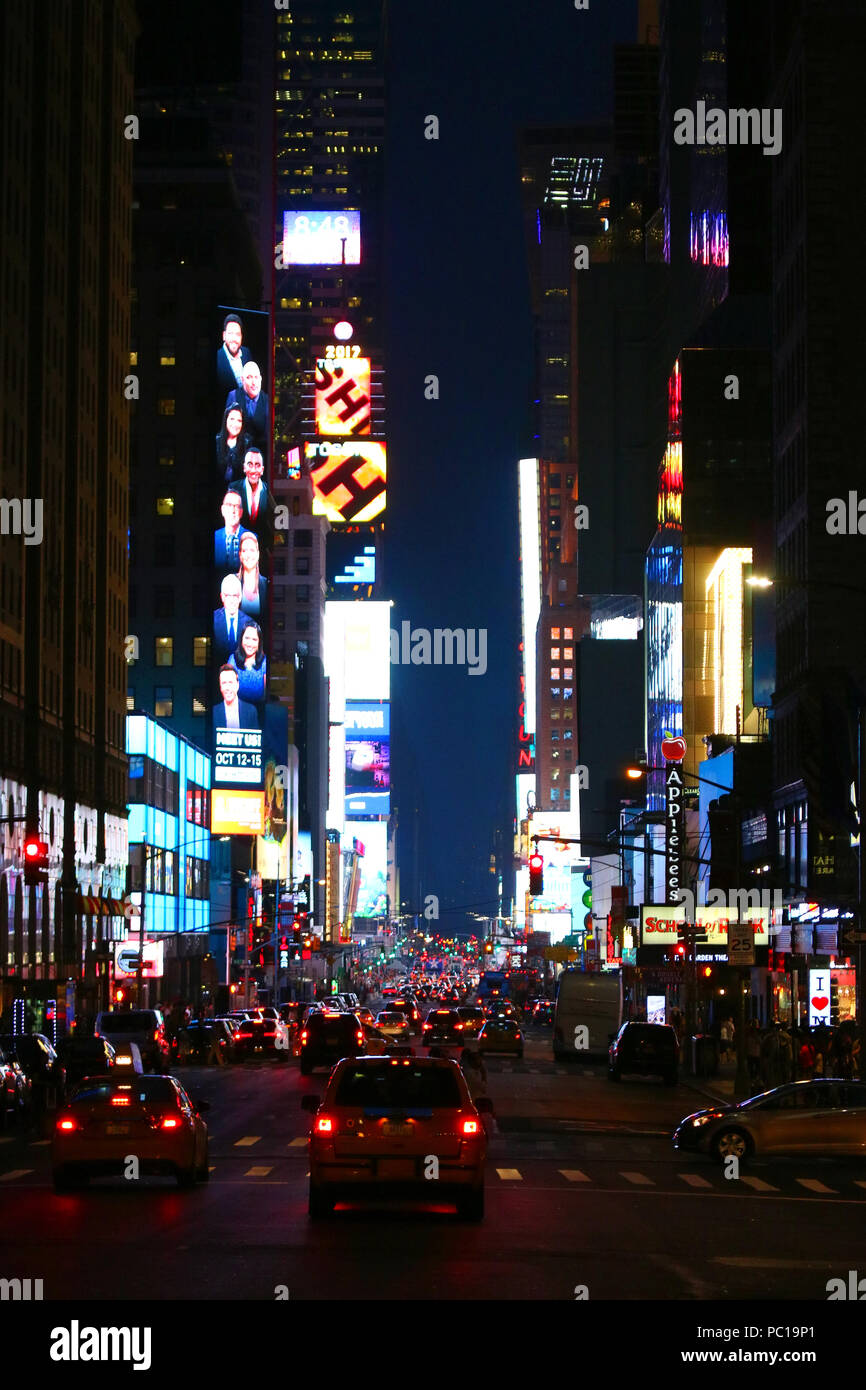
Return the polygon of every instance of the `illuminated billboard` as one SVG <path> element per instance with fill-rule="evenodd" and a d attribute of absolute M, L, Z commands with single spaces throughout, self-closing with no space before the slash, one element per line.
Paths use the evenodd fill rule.
<path fill-rule="evenodd" d="M 386 917 L 388 909 L 387 894 L 387 839 L 388 831 L 387 822 L 350 822 L 346 821 L 343 846 L 351 849 L 353 840 L 363 846 L 364 853 L 359 860 L 360 879 L 357 903 L 354 914 L 354 918 Z"/>
<path fill-rule="evenodd" d="M 769 911 L 763 908 L 739 906 L 736 910 L 718 905 L 709 906 L 697 904 L 695 911 L 698 940 L 697 949 L 701 950 L 701 938 L 705 937 L 709 947 L 723 948 L 728 942 L 728 924 L 741 928 L 747 925 L 754 927 L 754 942 L 757 947 L 769 944 Z M 686 903 L 660 905 L 642 904 L 640 908 L 641 920 L 641 941 L 644 946 L 675 947 L 682 933 L 682 927 L 686 920 Z"/>
<path fill-rule="evenodd" d="M 523 669 L 524 683 L 521 693 L 523 697 L 522 727 L 527 736 L 536 733 L 536 644 L 538 623 L 541 611 L 541 589 L 542 581 L 540 527 L 539 464 L 538 459 L 530 458 L 519 461 L 519 506 Z"/>
<path fill-rule="evenodd" d="M 228 790 L 213 788 L 211 795 L 211 834 L 263 835 L 265 828 L 265 804 L 263 791 Z"/>
<path fill-rule="evenodd" d="M 305 442 L 305 454 L 313 487 L 313 514 L 326 517 L 331 523 L 351 522 L 359 523 L 372 520 L 384 512 L 386 504 L 386 442 L 352 438 L 344 441 L 315 440 Z"/>
<path fill-rule="evenodd" d="M 347 702 L 345 713 L 345 812 L 347 820 L 363 816 L 387 816 L 390 812 L 390 707 L 388 703 Z"/>
<path fill-rule="evenodd" d="M 282 261 L 284 268 L 294 265 L 337 265 L 342 264 L 359 265 L 361 258 L 360 231 L 360 211 L 354 210 L 335 214 L 333 210 L 305 210 L 284 211 Z"/>
<path fill-rule="evenodd" d="M 342 602 L 333 599 L 325 604 L 325 638 L 324 643 L 325 673 L 330 682 L 329 719 L 331 723 L 343 723 L 346 700 L 390 700 L 390 629 L 391 603 L 382 601 Z"/>
<path fill-rule="evenodd" d="M 262 771 L 262 734 L 260 729 L 232 729 L 218 726 L 214 732 L 213 784 L 243 784 L 257 787 L 261 785 Z"/>
<path fill-rule="evenodd" d="M 371 597 L 376 578 L 376 549 L 373 528 L 351 528 L 339 531 L 332 530 L 327 538 L 326 557 L 326 575 L 328 596 L 333 598 L 348 599 L 355 597 Z"/>
<path fill-rule="evenodd" d="M 371 431 L 371 361 L 369 357 L 358 357 L 352 360 L 317 359 L 315 377 L 315 433 L 320 436 L 348 436 L 369 435 Z"/>

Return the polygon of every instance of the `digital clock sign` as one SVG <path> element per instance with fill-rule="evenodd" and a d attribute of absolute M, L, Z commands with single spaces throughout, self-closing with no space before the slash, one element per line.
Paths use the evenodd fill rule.
<path fill-rule="evenodd" d="M 284 212 L 282 263 L 285 268 L 294 265 L 360 265 L 360 211 L 342 212 L 305 210 Z"/>

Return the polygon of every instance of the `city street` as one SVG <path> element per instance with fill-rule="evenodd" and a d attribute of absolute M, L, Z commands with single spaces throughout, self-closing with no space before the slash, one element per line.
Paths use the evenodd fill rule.
<path fill-rule="evenodd" d="M 331 1221 L 311 1223 L 306 1211 L 308 1115 L 300 1109 L 301 1094 L 323 1092 L 326 1070 L 301 1079 L 297 1064 L 253 1063 L 231 1068 L 179 1068 L 176 1074 L 194 1097 L 209 1101 L 211 1183 L 184 1193 L 170 1179 L 98 1180 L 85 1192 L 53 1193 L 47 1141 L 11 1132 L 0 1138 L 0 1211 L 3 1275 L 44 1279 L 44 1299 L 274 1299 L 276 1286 L 285 1285 L 290 1299 L 575 1299 L 583 1285 L 590 1299 L 826 1299 L 825 1283 L 861 1263 L 866 1170 L 854 1162 L 819 1160 L 756 1161 L 732 1182 L 708 1159 L 676 1155 L 668 1134 L 679 1117 L 708 1103 L 706 1095 L 684 1084 L 669 1090 L 654 1080 L 628 1080 L 612 1088 L 601 1066 L 553 1064 L 549 1032 L 530 1037 L 525 1060 L 489 1059 L 489 1090 L 495 1105 L 487 1168 L 487 1215 L 478 1226 L 460 1222 L 449 1206 L 339 1208 Z"/>

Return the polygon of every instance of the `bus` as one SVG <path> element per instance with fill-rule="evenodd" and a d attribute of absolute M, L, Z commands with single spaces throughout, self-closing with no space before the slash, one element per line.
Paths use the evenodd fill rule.
<path fill-rule="evenodd" d="M 506 972 L 486 970 L 481 976 L 477 991 L 479 1001 L 484 1001 L 493 998 L 505 998 L 509 996 L 510 991 Z"/>
<path fill-rule="evenodd" d="M 554 1059 L 559 1060 L 570 1058 L 607 1057 L 609 1044 L 618 1032 L 622 1021 L 622 993 L 621 972 L 603 973 L 568 969 L 561 974 L 557 992 L 552 1039 Z"/>

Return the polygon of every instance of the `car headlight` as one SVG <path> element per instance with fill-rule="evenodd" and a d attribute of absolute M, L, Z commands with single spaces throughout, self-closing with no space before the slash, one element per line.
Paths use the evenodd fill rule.
<path fill-rule="evenodd" d="M 694 1117 L 691 1122 L 693 1127 L 700 1127 L 713 1120 L 721 1117 L 719 1112 Z"/>

